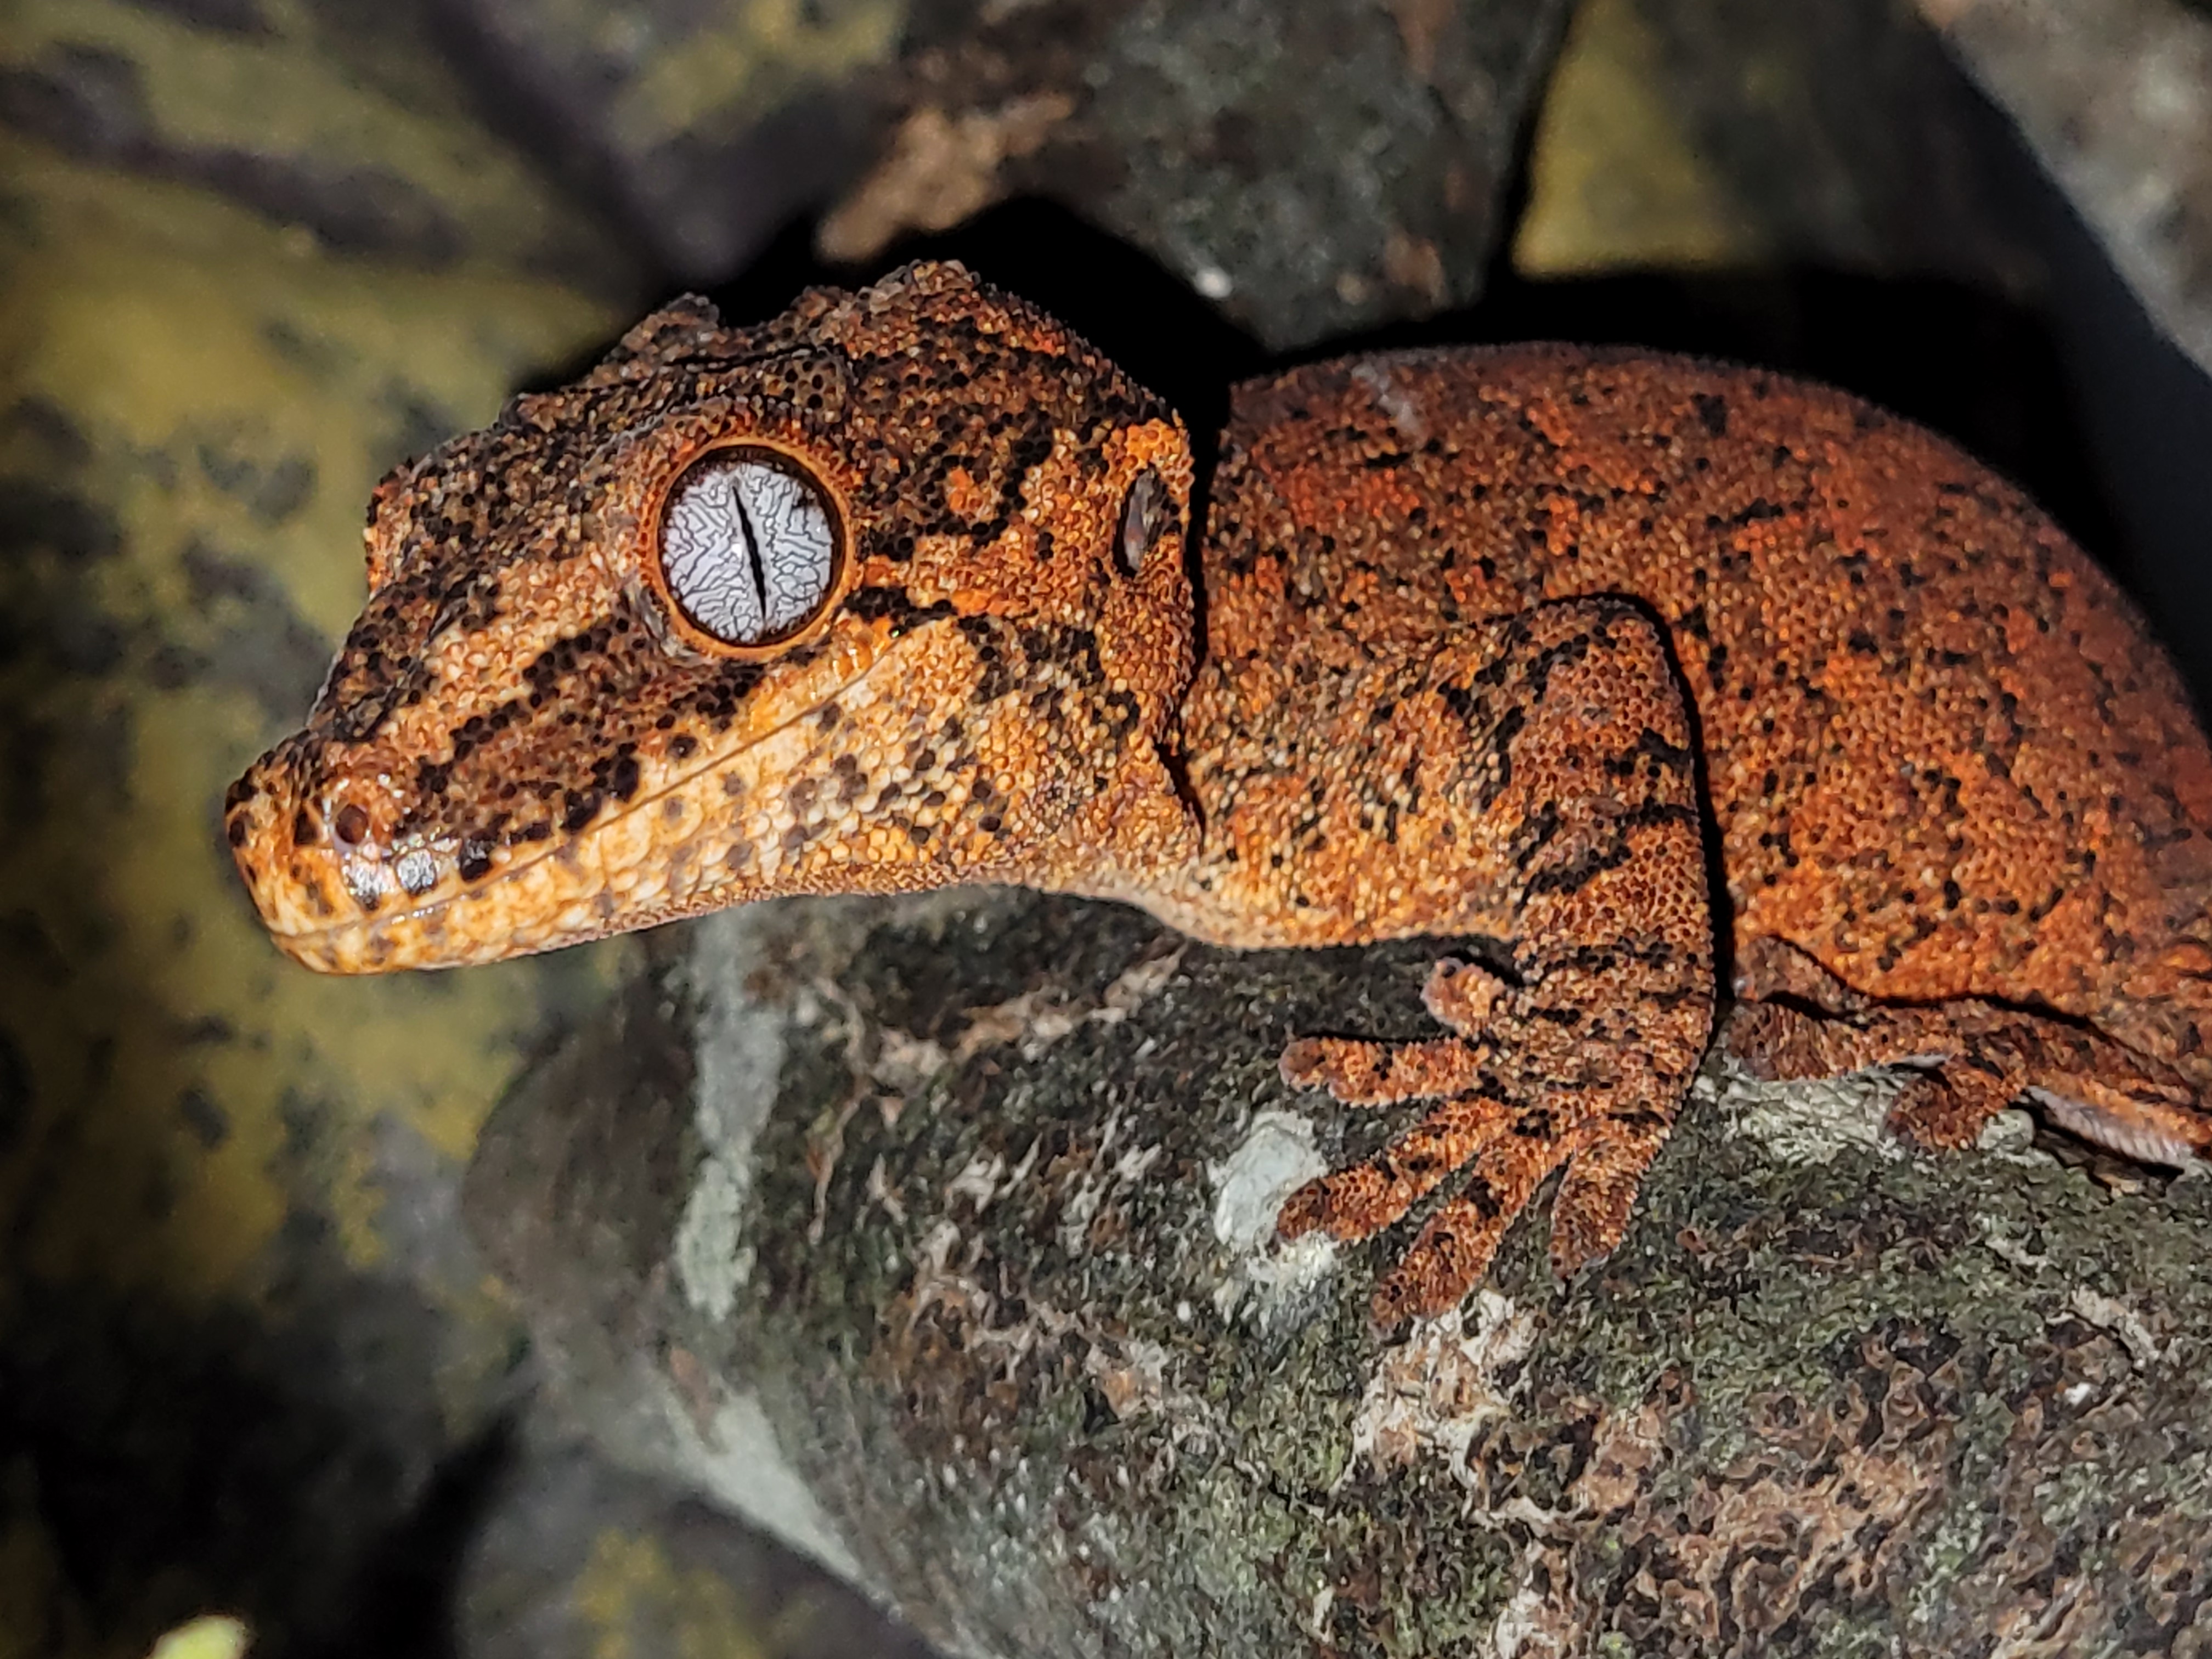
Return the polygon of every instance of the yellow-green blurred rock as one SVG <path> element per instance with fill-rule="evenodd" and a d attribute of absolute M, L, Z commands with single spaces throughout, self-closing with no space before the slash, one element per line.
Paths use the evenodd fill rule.
<path fill-rule="evenodd" d="M 1992 191 L 1978 145 L 1990 124 L 1930 30 L 1905 0 L 1583 0 L 1555 70 L 1533 154 L 1531 199 L 1512 246 L 1516 265 L 1528 276 L 1559 277 L 1642 268 L 1679 271 L 1814 266 L 1887 276 L 1938 273 L 2019 295 L 2036 281 L 2035 258 Z"/>
<path fill-rule="evenodd" d="M 544 242 L 491 226 L 432 273 L 410 260 L 345 256 L 201 187 L 87 166 L 13 140 L 0 149 L 9 246 L 0 278 L 0 1222 L 12 1247 L 0 1295 L 0 1382 L 15 1470 L 0 1526 L 0 1626 L 17 1609 L 139 1652 L 162 1624 L 214 1601 L 242 1605 L 284 1629 L 336 1592 L 366 1536 L 390 1522 L 454 1442 L 479 1431 L 518 1345 L 511 1319 L 449 1222 L 451 1195 L 478 1121 L 543 1022 L 616 970 L 622 949 L 459 977 L 349 983 L 315 979 L 275 954 L 244 902 L 215 824 L 222 788 L 254 751 L 296 721 L 361 594 L 361 508 L 379 475 L 407 452 L 489 416 L 517 380 L 613 331 L 617 309 L 531 270 Z M 246 46 L 237 97 L 259 97 L 283 82 Z M 342 121 L 336 88 L 305 87 L 288 107 Z M 428 126 L 407 139 L 430 174 L 439 139 Z M 454 151 L 456 204 L 472 190 Z"/>
<path fill-rule="evenodd" d="M 1629 267 L 1715 267 L 1751 264 L 1767 250 L 1760 228 L 1668 98 L 1660 44 L 1634 0 L 1583 0 L 1569 30 L 1540 112 L 1531 162 L 1531 193 L 1511 247 L 1516 267 L 1529 276 L 1568 276 Z"/>
<path fill-rule="evenodd" d="M 229 1616 L 211 1614 L 196 1618 L 165 1634 L 157 1641 L 149 1659 L 243 1659 L 251 1646 L 251 1632 L 243 1621 Z"/>
<path fill-rule="evenodd" d="M 726 1580 L 706 1569 L 679 1567 L 651 1535 L 635 1536 L 611 1530 L 599 1537 L 572 1591 L 576 1612 L 587 1629 L 594 1659 L 649 1659 L 659 1655 L 695 1659 L 767 1659 L 750 1620 Z"/>
<path fill-rule="evenodd" d="M 6 125 L 79 160 L 185 184 L 310 229 L 335 249 L 439 270 L 481 262 L 587 280 L 602 295 L 622 293 L 637 280 L 629 263 L 611 251 L 601 228 L 534 169 L 528 157 L 487 131 L 426 33 L 425 13 L 404 4 L 374 9 L 318 5 L 308 0 L 222 0 L 172 9 L 106 0 L 17 0 L 0 42 L 0 113 Z"/>

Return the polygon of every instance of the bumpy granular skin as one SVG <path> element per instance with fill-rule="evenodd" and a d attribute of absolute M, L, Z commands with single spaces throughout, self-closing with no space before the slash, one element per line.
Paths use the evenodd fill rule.
<path fill-rule="evenodd" d="M 1413 934 L 1468 935 L 1479 959 L 1440 963 L 1425 999 L 1449 1035 L 1407 1045 L 1307 1038 L 1284 1055 L 1285 1074 L 1357 1103 L 1435 1103 L 1384 1154 L 1296 1194 L 1282 1226 L 1364 1237 L 1457 1179 L 1376 1297 L 1383 1322 L 1449 1307 L 1482 1275 L 1504 1229 L 1554 1170 L 1553 1260 L 1564 1273 L 1613 1248 L 1713 1030 L 1717 950 L 1736 965 L 1737 1048 L 1777 1076 L 1915 1064 L 1894 1121 L 1926 1145 L 1968 1145 L 1990 1113 L 2032 1092 L 2070 1127 L 2142 1158 L 2178 1163 L 2212 1145 L 2200 1028 L 2212 1010 L 2212 759 L 2172 671 L 2123 597 L 2030 502 L 1938 439 L 1830 391 L 1683 359 L 1547 345 L 1364 358 L 1310 368 L 1239 389 L 1195 552 L 1203 641 L 1185 562 L 1192 458 L 1175 416 L 1050 319 L 946 265 L 917 265 L 858 295 L 818 291 L 762 328 L 729 331 L 697 301 L 648 318 L 593 374 L 398 471 L 378 492 L 368 532 L 372 594 L 304 731 L 256 763 L 227 807 L 240 867 L 279 943 L 310 966 L 349 972 L 491 960 L 771 895 L 1007 881 L 1129 900 L 1197 936 L 1236 945 L 1329 945 Z M 728 647 L 686 621 L 658 563 L 661 506 L 686 466 L 731 443 L 773 448 L 817 488 L 844 550 L 819 616 L 773 647 Z"/>

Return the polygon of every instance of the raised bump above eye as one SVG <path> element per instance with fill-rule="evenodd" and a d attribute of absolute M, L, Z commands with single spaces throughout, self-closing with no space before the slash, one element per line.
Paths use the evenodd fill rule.
<path fill-rule="evenodd" d="M 657 552 L 668 594 L 693 626 L 732 647 L 770 646 L 787 638 L 818 616 L 834 590 L 842 554 L 840 526 L 826 494 L 816 481 L 780 453 L 759 447 L 715 450 L 692 465 L 671 489 L 661 517 Z"/>

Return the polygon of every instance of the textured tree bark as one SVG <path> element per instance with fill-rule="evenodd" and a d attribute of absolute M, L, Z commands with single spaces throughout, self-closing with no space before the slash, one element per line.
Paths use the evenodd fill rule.
<path fill-rule="evenodd" d="M 1980 1152 L 1939 1161 L 1904 1153 L 1881 1135 L 1883 1083 L 1758 1086 L 1717 1057 L 1652 1176 L 1624 1248 L 1571 1285 L 1550 1281 L 1539 1216 L 1516 1227 L 1488 1285 L 1458 1315 L 1385 1342 L 1366 1327 L 1367 1291 L 1401 1233 L 1358 1249 L 1273 1243 L 1273 1208 L 1290 1187 L 1389 1129 L 1284 1087 L 1274 1056 L 1297 1031 L 1415 1035 L 1429 946 L 1241 956 L 1188 945 L 1127 909 L 1018 894 L 970 893 L 896 902 L 814 901 L 752 908 L 662 938 L 656 972 L 608 1023 L 580 1034 L 508 1097 L 487 1128 L 468 1185 L 472 1226 L 520 1297 L 569 1408 L 624 1460 L 678 1477 L 831 1564 L 956 1656 L 2212 1651 L 2212 1411 L 2204 1385 L 2212 1188 L 2048 1151 L 2014 1118 Z"/>

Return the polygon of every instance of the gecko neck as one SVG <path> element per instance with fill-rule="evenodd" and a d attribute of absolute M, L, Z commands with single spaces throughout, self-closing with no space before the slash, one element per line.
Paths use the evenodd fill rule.
<path fill-rule="evenodd" d="M 1037 848 L 1018 878 L 1025 884 L 1057 891 L 1116 899 L 1152 908 L 1154 897 L 1172 887 L 1198 862 L 1201 843 L 1200 821 L 1158 746 L 1140 738 L 1127 752 L 1105 787 L 1077 810 L 1052 837 Z"/>
<path fill-rule="evenodd" d="M 1206 805 L 1158 749 L 1147 742 L 1132 751 L 1107 787 L 1077 812 L 1018 874 L 994 877 L 1042 889 L 1132 904 L 1195 940 L 1240 949 L 1334 943 L 1343 919 L 1320 915 L 1313 927 L 1285 926 L 1279 916 L 1245 908 L 1240 896 L 1220 890 L 1218 849 L 1208 845 Z"/>

